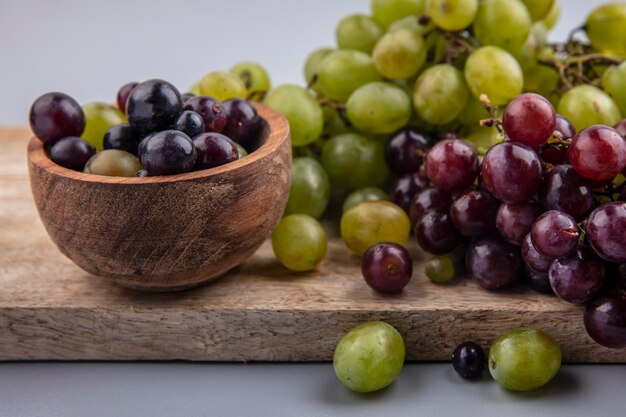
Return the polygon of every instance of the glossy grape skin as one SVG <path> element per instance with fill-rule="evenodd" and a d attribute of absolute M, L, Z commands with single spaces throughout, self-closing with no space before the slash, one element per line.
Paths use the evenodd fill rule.
<path fill-rule="evenodd" d="M 407 250 L 402 246 L 395 243 L 382 242 L 373 245 L 367 250 L 363 256 L 361 266 L 362 275 L 369 286 L 379 293 L 390 294 L 401 292 L 411 279 L 413 268 L 412 260 Z"/>
<path fill-rule="evenodd" d="M 606 347 L 620 349 L 626 348 L 626 292 L 619 289 L 613 289 L 601 294 L 587 303 L 585 308 L 584 317 L 584 322 L 585 328 L 590 336 L 598 343 Z"/>
<path fill-rule="evenodd" d="M 201 115 L 193 111 L 189 110 L 184 110 L 180 115 L 173 126 L 175 130 L 178 130 L 184 133 L 191 138 L 205 132 L 205 127 L 204 120 Z"/>
<path fill-rule="evenodd" d="M 323 96 L 329 99 L 345 103 L 353 92 L 360 87 L 369 83 L 383 79 L 376 69 L 373 59 L 368 55 L 362 52 L 353 50 L 336 50 L 331 52 L 319 63 L 317 68 L 318 82 L 318 87 Z"/>
<path fill-rule="evenodd" d="M 559 19 L 561 12 L 561 10 L 559 2 L 555 0 L 547 14 L 543 19 L 544 23 L 545 23 L 548 30 L 550 30 L 555 26 Z"/>
<path fill-rule="evenodd" d="M 342 215 L 340 223 L 341 236 L 347 247 L 361 257 L 369 247 L 380 242 L 390 242 L 405 246 L 410 234 L 410 221 L 405 212 L 395 204 L 385 201 L 365 201 L 351 208 Z"/>
<path fill-rule="evenodd" d="M 228 116 L 226 126 L 223 133 L 234 141 L 241 144 L 244 148 L 252 150 L 256 149 L 259 145 L 259 140 L 261 125 L 261 120 L 252 104 L 247 100 L 235 98 L 235 99 L 226 100 L 223 104 Z"/>
<path fill-rule="evenodd" d="M 267 91 L 271 88 L 271 81 L 266 69 L 256 62 L 244 61 L 236 64 L 229 69 L 229 73 L 233 74 L 241 80 L 246 88 L 248 95 L 261 94 Z"/>
<path fill-rule="evenodd" d="M 486 356 L 484 351 L 481 346 L 473 342 L 464 342 L 455 348 L 452 355 L 452 364 L 454 369 L 461 377 L 470 379 L 480 377 L 483 373 L 486 363 Z"/>
<path fill-rule="evenodd" d="M 194 170 L 199 170 L 211 168 L 223 165 L 239 159 L 239 153 L 235 143 L 228 137 L 219 133 L 211 132 L 206 132 L 194 137 L 192 141 L 196 156 L 195 161 Z"/>
<path fill-rule="evenodd" d="M 440 64 L 431 67 L 422 72 L 417 79 L 413 91 L 413 105 L 419 117 L 423 120 L 431 124 L 440 125 L 444 125 L 451 122 L 456 119 L 463 110 L 470 94 L 464 80 L 463 73 L 450 64 Z"/>
<path fill-rule="evenodd" d="M 481 236 L 494 229 L 496 224 L 496 217 L 500 203 L 496 200 L 488 193 L 484 191 L 474 190 L 462 194 L 455 199 L 450 208 L 450 217 L 454 225 L 463 236 L 476 237 Z"/>
<path fill-rule="evenodd" d="M 81 136 L 85 127 L 85 116 L 81 107 L 74 99 L 64 93 L 52 92 L 41 96 L 34 101 L 30 109 L 29 116 L 30 127 L 37 138 L 47 145 L 51 145 L 55 142 L 64 137 L 71 136 Z"/>
<path fill-rule="evenodd" d="M 541 20 L 546 18 L 555 3 L 555 0 L 522 0 L 529 12 L 533 21 Z"/>
<path fill-rule="evenodd" d="M 538 194 L 542 206 L 547 210 L 559 210 L 571 215 L 574 219 L 579 220 L 591 209 L 593 202 L 593 195 L 592 190 L 570 165 L 559 165 L 554 167 L 544 174 Z"/>
<path fill-rule="evenodd" d="M 499 207 L 496 218 L 496 226 L 502 237 L 510 243 L 520 246 L 530 231 L 534 222 L 543 211 L 540 205 L 532 202 L 527 203 L 517 203 L 503 204 Z"/>
<path fill-rule="evenodd" d="M 376 23 L 372 17 L 362 14 L 353 14 L 343 17 L 336 26 L 335 36 L 339 49 L 347 49 L 358 50 L 367 54 L 371 53 L 374 46 L 378 40 L 384 33 L 381 27 Z"/>
<path fill-rule="evenodd" d="M 85 128 L 81 136 L 85 140 L 91 144 L 99 151 L 104 149 L 103 140 L 107 130 L 113 126 L 126 123 L 126 119 L 123 113 L 118 109 L 107 103 L 95 102 L 91 102 L 82 106 L 85 117 Z"/>
<path fill-rule="evenodd" d="M 289 123 L 292 142 L 292 146 L 303 146 L 311 143 L 318 139 L 323 130 L 324 122 L 323 110 L 319 104 L 306 89 L 294 84 L 284 84 L 273 88 L 267 93 L 264 99 L 264 104 L 271 108 L 280 112 L 285 116 Z"/>
<path fill-rule="evenodd" d="M 502 120 L 504 129 L 509 139 L 532 147 L 538 146 L 545 143 L 555 129 L 556 125 L 556 112 L 551 103 L 546 99 L 538 94 L 530 93 L 519 95 L 509 103 L 504 111 Z"/>
<path fill-rule="evenodd" d="M 479 170 L 478 161 L 476 151 L 471 145 L 464 141 L 457 139 L 445 139 L 434 145 L 432 149 L 428 152 L 426 160 L 426 173 L 431 182 L 438 188 L 445 192 L 451 193 L 461 191 L 470 186 L 475 180 Z"/>
<path fill-rule="evenodd" d="M 388 79 L 395 80 L 405 80 L 415 75 L 425 63 L 427 50 L 427 46 L 422 38 L 421 34 L 409 29 L 399 29 L 384 34 L 377 42 L 372 52 L 373 61 L 379 73 Z"/>
<path fill-rule="evenodd" d="M 498 290 L 508 288 L 514 285 L 519 278 L 522 272 L 523 262 L 518 248 L 496 235 L 476 239 L 471 245 L 467 253 L 466 261 L 468 272 L 472 278 L 478 282 L 481 286 L 490 290 Z"/>
<path fill-rule="evenodd" d="M 597 181 L 613 179 L 618 174 L 626 167 L 626 141 L 622 135 L 614 129 L 610 127 L 601 125 L 594 125 L 586 128 L 580 132 L 573 138 L 568 150 L 568 158 L 571 165 L 578 174 L 586 178 Z"/>
<path fill-rule="evenodd" d="M 387 82 L 373 82 L 362 86 L 355 90 L 350 96 L 346 104 L 346 114 L 352 125 L 364 133 L 381 134 L 391 133 L 401 128 L 407 124 L 411 115 L 411 105 L 410 100 L 406 93 L 399 87 Z"/>
<path fill-rule="evenodd" d="M 197 152 L 196 148 L 189 137 L 183 133 L 175 130 L 164 130 L 148 137 L 142 147 L 140 144 L 139 159 L 150 176 L 169 175 L 187 172 L 192 170 L 196 161 Z"/>
<path fill-rule="evenodd" d="M 548 383 L 559 371 L 561 363 L 561 349 L 553 337 L 543 331 L 530 328 L 520 328 L 501 335 L 492 345 L 489 352 L 489 370 L 493 378 L 506 389 L 514 391 L 530 391 L 541 387 Z"/>
<path fill-rule="evenodd" d="M 404 211 L 408 213 L 411 201 L 415 194 L 421 191 L 428 186 L 428 181 L 420 176 L 419 173 L 414 172 L 405 175 L 397 179 L 390 187 L 389 192 L 390 200 L 394 203 L 401 207 Z"/>
<path fill-rule="evenodd" d="M 478 8 L 478 0 L 426 0 L 426 13 L 432 20 L 436 26 L 447 31 L 459 31 L 471 25 L 476 15 Z"/>
<path fill-rule="evenodd" d="M 296 213 L 303 213 L 315 218 L 321 217 L 325 210 L 328 204 L 330 192 L 330 184 L 328 176 L 319 162 L 311 157 L 298 157 L 293 159 L 292 164 L 292 172 L 289 196 L 285 210 L 285 215 Z"/>
<path fill-rule="evenodd" d="M 450 194 L 444 192 L 437 188 L 427 188 L 416 194 L 412 199 L 409 208 L 409 214 L 412 226 L 414 227 L 427 212 L 433 209 L 449 209 L 452 203 L 452 198 Z"/>
<path fill-rule="evenodd" d="M 341 338 L 335 350 L 333 360 L 333 366 L 337 377 L 343 385 L 356 392 L 372 392 L 384 388 L 393 382 L 402 368 L 405 356 L 405 346 L 402 337 L 395 328 L 386 323 L 377 321 L 363 323 L 354 328 Z"/>
<path fill-rule="evenodd" d="M 345 199 L 342 208 L 342 213 L 344 213 L 351 208 L 365 201 L 388 201 L 389 197 L 387 193 L 381 189 L 376 187 L 365 187 L 352 191 Z"/>
<path fill-rule="evenodd" d="M 569 302 L 579 304 L 585 303 L 593 297 L 603 286 L 605 279 L 605 266 L 603 261 L 595 255 L 591 249 L 582 247 L 571 255 L 554 260 L 549 269 L 549 277 L 551 286 L 555 293 L 562 299 Z"/>
<path fill-rule="evenodd" d="M 480 45 L 493 45 L 504 49 L 512 53 L 517 53 L 527 39 L 531 29 L 532 21 L 528 10 L 520 1 L 514 0 L 483 0 L 480 4 L 472 27 L 475 35 Z"/>
<path fill-rule="evenodd" d="M 623 40 L 626 39 L 626 4 L 617 2 L 601 5 L 594 9 L 588 16 L 584 27 L 593 47 L 598 50 L 612 53 L 621 56 L 626 56 L 626 45 Z"/>
<path fill-rule="evenodd" d="M 158 79 L 152 79 L 138 84 L 131 92 L 128 98 L 126 111 L 129 123 L 139 136 L 144 136 L 150 133 L 167 129 L 173 125 L 182 110 L 182 101 L 180 93 L 174 86 L 166 81 Z"/>
<path fill-rule="evenodd" d="M 455 249 L 460 241 L 460 235 L 451 220 L 448 210 L 438 209 L 427 211 L 416 224 L 415 229 L 415 234 L 418 242 L 422 249 L 432 254 L 439 255 L 445 254 Z"/>
<path fill-rule="evenodd" d="M 589 215 L 585 229 L 588 242 L 597 254 L 602 258 L 611 262 L 620 263 L 626 263 L 626 202 L 609 202 L 601 205 L 597 208 Z"/>
<path fill-rule="evenodd" d="M 222 133 L 226 127 L 228 115 L 224 106 L 223 103 L 212 97 L 202 96 L 195 96 L 185 101 L 182 110 L 185 111 L 192 111 L 199 114 L 203 119 L 205 128 L 205 132 L 211 132 Z"/>
<path fill-rule="evenodd" d="M 521 244 L 521 255 L 527 267 L 533 272 L 540 275 L 548 275 L 550 266 L 552 262 L 552 258 L 547 257 L 542 254 L 534 247 L 530 233 L 528 233 Z"/>
<path fill-rule="evenodd" d="M 108 176 L 134 177 L 137 172 L 142 169 L 142 165 L 136 156 L 126 151 L 115 149 L 108 149 L 96 153 L 89 159 L 85 165 L 84 172 L 90 174 Z"/>
<path fill-rule="evenodd" d="M 537 251 L 546 257 L 555 258 L 566 256 L 573 252 L 576 248 L 579 239 L 580 231 L 576 222 L 571 216 L 563 212 L 556 210 L 550 210 L 539 216 L 533 225 L 531 231 L 531 240 L 533 245 Z"/>
<path fill-rule="evenodd" d="M 414 128 L 409 127 L 401 130 L 394 135 L 387 144 L 385 150 L 385 157 L 388 165 L 393 172 L 397 175 L 401 175 L 412 172 L 418 172 L 423 162 L 427 151 L 432 145 L 432 138 L 424 133 Z"/>
<path fill-rule="evenodd" d="M 558 104 L 557 109 L 558 113 L 569 119 L 578 132 L 591 125 L 600 124 L 612 126 L 621 120 L 622 117 L 618 107 L 608 94 L 596 87 L 591 85 L 579 85 L 567 91 L 561 98 Z"/>
<path fill-rule="evenodd" d="M 353 133 L 349 133 L 333 137 L 323 145 L 321 157 L 321 162 L 330 179 L 331 183 L 350 190 L 371 186 L 379 186 L 383 184 L 389 175 L 388 167 L 384 159 L 384 143 L 379 140 Z"/>
<path fill-rule="evenodd" d="M 482 94 L 486 94 L 493 105 L 498 106 L 506 103 L 521 93 L 523 86 L 523 74 L 520 66 L 513 56 L 502 49 L 494 46 L 483 46 L 473 51 L 469 56 L 466 62 L 464 72 L 466 81 L 470 90 L 477 99 Z"/>
<path fill-rule="evenodd" d="M 105 134 L 103 140 L 103 145 L 104 149 L 120 149 L 131 153 L 137 156 L 137 149 L 139 142 L 136 132 L 131 128 L 129 124 L 118 124 L 120 125 L 115 125 L 108 129 Z"/>
<path fill-rule="evenodd" d="M 316 91 L 320 89 L 317 80 L 318 76 L 319 66 L 323 59 L 335 49 L 329 48 L 324 47 L 316 49 L 310 53 L 307 57 L 305 61 L 304 68 L 304 77 L 306 82 L 310 87 Z"/>
<path fill-rule="evenodd" d="M 571 122 L 564 116 L 557 114 L 556 119 L 555 128 L 554 130 L 559 132 L 563 138 L 563 139 L 567 139 L 571 138 L 576 135 L 576 130 Z"/>
<path fill-rule="evenodd" d="M 520 203 L 530 200 L 539 188 L 542 175 L 542 169 L 541 160 L 534 150 L 527 146 L 513 142 L 503 142 L 495 145 L 489 150 L 483 160 L 481 168 L 481 176 L 485 187 L 495 198 L 506 203 Z"/>
<path fill-rule="evenodd" d="M 74 136 L 67 136 L 55 142 L 50 149 L 50 157 L 52 161 L 61 166 L 77 171 L 83 171 L 86 163 L 96 152 L 95 147 L 85 141 L 81 138 Z"/>
<path fill-rule="evenodd" d="M 376 22 L 384 29 L 388 28 L 391 24 L 400 19 L 410 16 L 419 16 L 423 14 L 425 2 L 422 0 L 371 0 L 370 5 L 372 15 Z"/>
<path fill-rule="evenodd" d="M 435 256 L 426 262 L 424 272 L 431 282 L 439 284 L 447 283 L 453 279 L 455 274 L 455 269 L 454 262 L 450 255 L 443 255 L 439 256 Z"/>
<path fill-rule="evenodd" d="M 626 65 L 623 61 L 621 64 L 608 67 L 602 76 L 602 87 L 604 91 L 610 95 L 618 107 L 622 116 L 626 116 Z"/>
<path fill-rule="evenodd" d="M 291 270 L 300 272 L 313 270 L 324 259 L 327 248 L 327 240 L 325 231 L 317 220 L 305 214 L 292 214 L 283 218 L 279 223 L 272 235 L 272 248 L 279 262 L 287 268 Z"/>
<path fill-rule="evenodd" d="M 199 84 L 199 93 L 202 95 L 212 97 L 221 102 L 233 98 L 246 98 L 248 92 L 244 83 L 237 75 L 222 71 L 212 71 L 203 76 Z"/>
<path fill-rule="evenodd" d="M 122 113 L 126 114 L 126 107 L 128 99 L 132 91 L 139 83 L 137 82 L 128 82 L 121 87 L 118 91 L 116 98 L 116 103 L 118 108 Z"/>

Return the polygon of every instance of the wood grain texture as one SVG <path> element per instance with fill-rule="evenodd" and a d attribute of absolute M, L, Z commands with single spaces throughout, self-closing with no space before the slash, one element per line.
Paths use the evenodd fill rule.
<path fill-rule="evenodd" d="M 257 106 L 265 122 L 261 134 L 262 146 L 251 154 L 239 160 L 216 168 L 176 175 L 143 178 L 106 177 L 74 171 L 54 164 L 45 153 L 41 142 L 34 137 L 28 144 L 29 173 L 33 197 L 43 223 L 51 239 L 64 254 L 89 273 L 110 278 L 127 287 L 154 290 L 178 290 L 197 286 L 213 280 L 252 255 L 269 235 L 282 215 L 289 190 L 291 168 L 291 150 L 288 125 L 285 119 L 277 113 L 265 107 Z"/>
<path fill-rule="evenodd" d="M 359 259 L 349 254 L 341 242 L 331 237 L 328 256 L 316 272 L 293 275 L 276 263 L 268 241 L 247 261 L 214 283 L 189 291 L 165 294 L 132 291 L 84 272 L 61 254 L 50 241 L 32 203 L 26 171 L 26 148 L 29 132 L 24 129 L 0 129 L 0 263 L 0 359 L 154 360 L 173 359 L 196 360 L 247 360 L 296 361 L 330 360 L 337 342 L 347 330 L 367 320 L 384 320 L 397 327 L 405 339 L 408 360 L 449 360 L 452 349 L 462 341 L 475 340 L 487 348 L 500 333 L 522 326 L 532 326 L 546 330 L 559 341 L 567 362 L 626 362 L 626 350 L 612 350 L 597 345 L 586 335 L 582 322 L 582 309 L 551 297 L 521 289 L 498 293 L 487 292 L 468 280 L 459 280 L 454 285 L 440 286 L 431 284 L 422 273 L 421 259 L 415 246 L 409 248 L 416 259 L 415 276 L 402 294 L 394 297 L 376 295 L 363 283 L 359 270 Z"/>

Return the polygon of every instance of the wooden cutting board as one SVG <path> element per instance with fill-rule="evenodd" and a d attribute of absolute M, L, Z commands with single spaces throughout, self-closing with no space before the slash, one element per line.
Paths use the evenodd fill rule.
<path fill-rule="evenodd" d="M 374 293 L 361 279 L 359 258 L 350 254 L 338 238 L 330 238 L 328 256 L 315 273 L 292 274 L 279 265 L 273 256 L 270 244 L 266 242 L 252 258 L 219 280 L 200 289 L 168 294 L 141 293 L 121 288 L 81 270 L 56 250 L 40 222 L 31 198 L 26 167 L 26 144 L 31 132 L 24 128 L 0 128 L 0 360 L 127 360 L 306 361 L 331 360 L 337 341 L 352 327 L 369 320 L 384 320 L 396 327 L 405 338 L 408 360 L 449 360 L 453 348 L 460 342 L 474 340 L 487 348 L 500 333 L 522 326 L 530 326 L 546 330 L 560 342 L 566 362 L 626 362 L 626 349 L 614 350 L 601 347 L 588 338 L 582 323 L 582 308 L 524 288 L 495 293 L 482 289 L 466 278 L 449 285 L 431 284 L 423 273 L 423 258 L 415 246 L 409 246 L 415 258 L 414 277 L 400 296 L 384 296 Z"/>

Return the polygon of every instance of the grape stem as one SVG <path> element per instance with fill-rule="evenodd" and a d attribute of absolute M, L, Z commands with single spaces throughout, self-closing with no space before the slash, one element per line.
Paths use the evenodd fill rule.
<path fill-rule="evenodd" d="M 490 116 L 489 118 L 481 120 L 479 125 L 486 127 L 491 127 L 495 126 L 499 134 L 504 135 L 504 131 L 503 126 L 501 120 L 497 116 L 497 110 L 491 103 L 487 95 L 481 94 L 479 99 L 481 103 Z"/>

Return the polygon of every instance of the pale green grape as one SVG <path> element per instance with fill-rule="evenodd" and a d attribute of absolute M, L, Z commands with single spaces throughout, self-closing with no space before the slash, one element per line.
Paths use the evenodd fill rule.
<path fill-rule="evenodd" d="M 458 116 L 458 121 L 471 131 L 476 130 L 480 125 L 480 121 L 489 117 L 489 115 L 484 106 L 479 99 L 470 94 L 463 109 Z"/>
<path fill-rule="evenodd" d="M 304 68 L 304 74 L 306 83 L 311 86 L 314 90 L 319 91 L 318 81 L 313 78 L 317 77 L 320 62 L 329 54 L 335 49 L 329 48 L 324 47 L 315 50 L 308 55 L 305 61 Z"/>
<path fill-rule="evenodd" d="M 602 86 L 605 92 L 607 92 L 613 99 L 619 108 L 622 115 L 626 115 L 626 61 L 617 66 L 611 66 L 605 71 L 602 77 Z"/>
<path fill-rule="evenodd" d="M 558 113 L 568 118 L 575 127 L 576 131 L 580 131 L 586 127 L 596 124 L 604 124 L 609 126 L 613 126 L 622 119 L 622 117 L 619 109 L 611 97 L 600 89 L 591 85 L 581 85 L 573 88 L 565 93 L 560 100 L 557 109 Z"/>
<path fill-rule="evenodd" d="M 555 95 L 551 93 L 555 90 L 558 85 L 559 80 L 559 76 L 555 69 L 544 65 L 535 65 L 524 70 L 524 90 L 537 93 L 551 100 Z"/>
<path fill-rule="evenodd" d="M 238 150 L 239 155 L 239 159 L 240 159 L 248 155 L 248 153 L 239 143 L 235 142 L 235 144 Z"/>
<path fill-rule="evenodd" d="M 390 199 L 386 192 L 381 189 L 377 187 L 365 187 L 353 191 L 345 198 L 344 203 L 342 208 L 342 212 L 344 213 L 351 208 L 365 201 L 386 201 Z"/>
<path fill-rule="evenodd" d="M 328 176 L 319 162 L 313 158 L 307 157 L 298 157 L 293 159 L 292 164 L 292 172 L 291 183 L 287 205 L 285 209 L 285 215 L 296 213 L 307 214 L 315 218 L 319 218 L 324 212 L 327 206 L 329 198 L 330 186 Z"/>
<path fill-rule="evenodd" d="M 402 337 L 395 328 L 385 322 L 375 321 L 365 323 L 354 328 L 341 339 L 334 352 L 333 365 L 337 377 L 343 385 L 356 392 L 371 392 L 379 390 L 391 384 L 402 369 L 405 356 L 405 346 Z"/>
<path fill-rule="evenodd" d="M 271 82 L 268 74 L 264 67 L 254 62 L 244 61 L 233 66 L 229 71 L 232 74 L 238 77 L 244 84 L 247 90 L 248 95 L 252 95 L 256 94 L 259 95 L 267 91 L 271 88 Z"/>
<path fill-rule="evenodd" d="M 544 22 L 542 21 L 536 21 L 532 26 L 528 37 L 522 46 L 519 52 L 515 55 L 523 70 L 537 65 L 537 59 L 542 53 L 547 44 L 548 30 Z"/>
<path fill-rule="evenodd" d="M 338 47 L 341 49 L 348 49 L 357 50 L 369 54 L 378 40 L 383 34 L 383 29 L 376 23 L 372 17 L 361 14 L 352 14 L 341 19 L 336 28 L 335 34 Z"/>
<path fill-rule="evenodd" d="M 104 135 L 109 128 L 115 125 L 123 123 L 127 123 L 126 116 L 117 108 L 109 104 L 101 102 L 92 102 L 81 106 L 85 115 L 85 119 L 86 125 L 81 137 L 95 147 L 98 152 L 104 150 L 103 143 Z"/>
<path fill-rule="evenodd" d="M 381 75 L 377 71 L 373 60 L 369 55 L 359 51 L 353 50 L 337 50 L 330 53 L 319 63 L 318 70 L 318 81 L 319 89 L 324 96 L 329 99 L 344 103 L 354 91 L 361 86 L 381 79 Z"/>
<path fill-rule="evenodd" d="M 547 14 L 543 19 L 545 23 L 548 30 L 550 30 L 555 26 L 559 19 L 561 11 L 558 1 L 554 1 L 553 5 L 552 6 Z"/>
<path fill-rule="evenodd" d="M 350 97 L 346 105 L 348 118 L 354 127 L 366 133 L 380 134 L 391 133 L 406 125 L 411 116 L 411 105 L 410 100 L 406 93 L 399 87 L 387 82 L 373 82 L 358 88 Z"/>
<path fill-rule="evenodd" d="M 354 189 L 372 186 L 379 186 L 383 184 L 389 175 L 389 170 L 384 155 L 385 142 L 354 133 L 348 133 L 333 137 L 323 145 L 321 162 L 330 179 L 331 183 L 347 189 Z"/>
<path fill-rule="evenodd" d="M 230 73 L 221 71 L 213 71 L 203 76 L 200 82 L 200 91 L 201 95 L 209 96 L 221 101 L 233 98 L 246 98 L 247 94 L 246 86 L 244 84 L 238 77 Z"/>
<path fill-rule="evenodd" d="M 142 169 L 142 165 L 136 156 L 126 151 L 115 149 L 109 149 L 107 150 L 99 151 L 88 160 L 84 169 L 84 173 L 107 176 L 134 177 L 137 172 Z"/>
<path fill-rule="evenodd" d="M 451 257 L 447 255 L 440 256 L 436 256 L 427 261 L 425 268 L 425 273 L 430 280 L 435 283 L 445 283 L 450 281 L 454 278 L 455 270 L 454 263 Z"/>
<path fill-rule="evenodd" d="M 322 261 L 325 256 L 327 247 L 327 241 L 326 234 L 319 222 L 311 216 L 304 214 L 293 214 L 282 218 L 272 235 L 272 247 L 275 255 L 279 262 L 289 269 L 295 271 L 309 271 L 314 269 Z"/>
<path fill-rule="evenodd" d="M 486 46 L 474 50 L 469 56 L 465 65 L 465 78 L 470 90 L 478 99 L 481 94 L 486 94 L 494 106 L 503 105 L 521 93 L 523 85 L 523 74 L 520 66 L 513 56 L 502 49 L 494 46 Z"/>
<path fill-rule="evenodd" d="M 319 137 L 322 132 L 324 123 L 324 118 L 322 108 L 306 89 L 294 84 L 285 84 L 272 88 L 266 95 L 263 102 L 269 107 L 282 113 L 287 119 L 289 123 L 292 142 L 292 146 L 303 146 L 312 143 Z"/>
<path fill-rule="evenodd" d="M 549 13 L 555 4 L 555 0 L 521 0 L 527 8 L 530 14 L 533 21 L 543 20 Z"/>
<path fill-rule="evenodd" d="M 521 328 L 506 333 L 498 338 L 490 348 L 488 364 L 491 375 L 504 388 L 515 391 L 530 391 L 541 387 L 548 383 L 559 371 L 561 363 L 561 349 L 553 337 L 543 331 L 530 328 Z"/>
<path fill-rule="evenodd" d="M 426 13 L 431 18 L 435 25 L 447 31 L 458 31 L 466 28 L 471 25 L 476 15 L 478 8 L 478 0 L 427 0 L 426 7 Z"/>
<path fill-rule="evenodd" d="M 403 209 L 389 201 L 364 201 L 348 210 L 342 215 L 340 225 L 341 237 L 348 248 L 357 255 L 361 256 L 373 245 L 380 242 L 390 242 L 405 245 L 410 235 L 411 225 L 409 217 Z"/>
<path fill-rule="evenodd" d="M 427 50 L 426 45 L 422 37 L 418 32 L 408 29 L 398 29 L 387 33 L 380 38 L 373 50 L 373 57 L 374 63 L 378 72 L 388 79 L 403 80 L 411 77 L 416 74 L 425 62 Z"/>
<path fill-rule="evenodd" d="M 463 138 L 468 142 L 472 143 L 478 150 L 479 154 L 484 155 L 488 149 L 494 145 L 502 140 L 495 127 L 478 127 Z"/>
<path fill-rule="evenodd" d="M 615 54 L 622 56 L 626 56 L 626 3 L 618 2 L 599 6 L 590 13 L 587 19 L 585 27 L 587 35 L 593 47 L 598 50 Z"/>
<path fill-rule="evenodd" d="M 388 31 L 389 32 L 396 30 L 405 29 L 411 30 L 423 35 L 425 33 L 433 29 L 434 25 L 430 22 L 424 23 L 426 24 L 421 24 L 416 16 L 408 16 L 398 20 L 389 26 Z"/>
<path fill-rule="evenodd" d="M 466 104 L 469 94 L 468 90 L 463 77 L 463 73 L 451 65 L 447 64 L 440 64 L 432 67 L 424 71 L 418 78 L 416 82 L 413 97 L 413 104 L 418 116 L 427 122 L 436 125 L 444 125 L 456 119 Z"/>
<path fill-rule="evenodd" d="M 199 81 L 195 83 L 186 91 L 195 95 L 201 95 L 200 88 L 200 83 Z"/>
<path fill-rule="evenodd" d="M 529 13 L 526 7 L 518 0 L 483 0 L 480 4 L 473 25 L 474 33 L 479 42 L 483 46 L 490 45 L 502 48 L 512 53 L 517 53 L 527 38 L 531 28 L 532 21 Z"/>
<path fill-rule="evenodd" d="M 341 115 L 335 108 L 329 107 L 323 107 L 325 123 L 324 128 L 324 133 L 327 137 L 331 137 L 346 133 L 349 133 L 354 131 L 350 123 L 345 115 Z"/>
<path fill-rule="evenodd" d="M 371 0 L 370 4 L 372 15 L 375 20 L 383 29 L 387 29 L 393 22 L 408 16 L 419 16 L 423 14 L 426 0 Z"/>

